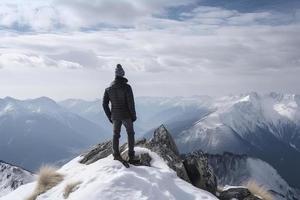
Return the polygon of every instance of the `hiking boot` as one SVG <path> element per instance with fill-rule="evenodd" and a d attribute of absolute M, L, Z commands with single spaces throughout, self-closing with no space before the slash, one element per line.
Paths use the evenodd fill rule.
<path fill-rule="evenodd" d="M 134 156 L 135 157 L 129 157 L 128 163 L 129 162 L 131 164 L 136 165 L 140 164 L 140 159 L 139 158 Z"/>
<path fill-rule="evenodd" d="M 120 154 L 116 155 L 113 155 L 115 161 L 116 160 L 123 160 L 123 159 Z"/>

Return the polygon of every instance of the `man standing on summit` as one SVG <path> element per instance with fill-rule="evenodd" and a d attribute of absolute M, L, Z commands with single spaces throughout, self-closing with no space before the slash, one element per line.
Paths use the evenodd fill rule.
<path fill-rule="evenodd" d="M 125 72 L 122 67 L 121 64 L 117 64 L 115 71 L 115 79 L 108 88 L 105 89 L 103 100 L 103 108 L 107 116 L 109 121 L 113 124 L 113 155 L 115 160 L 122 160 L 119 150 L 119 141 L 122 123 L 125 126 L 128 137 L 128 151 L 129 163 L 134 163 L 134 155 L 135 157 L 134 146 L 135 142 L 134 135 L 135 134 L 133 124 L 137 119 L 136 115 L 134 99 L 133 93 L 130 85 L 127 83 L 128 81 L 125 77 L 124 79 Z M 109 101 L 111 104 L 111 110 L 109 105 Z"/>

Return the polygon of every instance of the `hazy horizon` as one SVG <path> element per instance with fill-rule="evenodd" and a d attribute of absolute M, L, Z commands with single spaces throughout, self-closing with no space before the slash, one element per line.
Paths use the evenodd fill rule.
<path fill-rule="evenodd" d="M 165 96 L 143 96 L 145 95 L 137 96 L 134 97 L 138 98 L 178 98 L 201 97 L 205 97 L 220 98 L 229 96 L 246 95 L 250 94 L 251 93 L 256 93 L 259 95 L 268 95 L 272 93 L 275 93 L 285 95 L 300 95 L 300 94 L 296 93 L 285 93 L 273 91 L 265 92 L 249 91 L 245 91 L 247 92 L 237 93 L 230 93 L 222 95 L 216 95 L 198 94 L 190 95 L 182 96 L 184 95 Z M 48 96 L 37 96 L 39 95 L 35 96 L 23 98 L 20 98 L 12 96 L 0 96 L 0 99 L 11 98 L 23 101 L 30 100 L 32 100 L 45 97 L 48 98 L 49 98 L 57 102 L 60 102 L 68 100 L 82 100 L 91 102 L 93 101 L 102 100 L 102 96 L 97 97 L 93 99 L 83 98 L 79 98 L 73 97 L 65 98 L 59 99 L 61 98 L 55 98 Z"/>

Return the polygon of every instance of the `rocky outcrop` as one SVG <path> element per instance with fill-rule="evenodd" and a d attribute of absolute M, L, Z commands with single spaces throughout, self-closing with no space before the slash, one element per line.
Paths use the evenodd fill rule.
<path fill-rule="evenodd" d="M 143 141 L 145 142 L 140 142 L 136 145 L 138 146 L 145 147 L 158 154 L 167 164 L 167 165 L 177 173 L 177 176 L 188 182 L 191 182 L 182 160 L 180 156 L 176 145 L 172 137 L 167 130 L 162 124 L 158 129 L 156 129 L 153 136 L 149 141 L 145 140 Z"/>
<path fill-rule="evenodd" d="M 192 155 L 188 155 L 183 157 L 180 156 L 178 149 L 171 135 L 165 127 L 162 125 L 155 130 L 152 138 L 148 140 L 144 139 L 136 141 L 135 146 L 138 146 L 146 148 L 154 152 L 160 156 L 164 160 L 168 166 L 176 172 L 177 176 L 186 181 L 191 183 L 195 186 L 208 191 L 215 194 L 217 189 L 217 183 L 216 178 L 213 173 L 209 168 L 207 160 L 204 156 L 200 158 L 200 154 L 196 157 Z M 97 145 L 88 152 L 84 154 L 82 159 L 80 162 L 84 164 L 90 164 L 111 154 L 112 154 L 112 142 L 108 141 Z M 151 157 L 147 154 L 140 155 L 140 162 L 138 165 L 150 166 Z M 126 159 L 126 148 L 127 144 L 125 144 L 120 147 L 120 151 L 124 159 Z"/>
<path fill-rule="evenodd" d="M 225 190 L 220 193 L 219 198 L 221 200 L 230 200 L 234 199 L 241 200 L 263 200 L 258 197 L 253 195 L 247 188 L 239 187 L 235 187 L 237 188 L 232 188 Z"/>
<path fill-rule="evenodd" d="M 164 125 L 162 125 L 154 131 L 154 134 L 152 138 L 150 139 L 149 144 L 153 144 L 149 146 L 153 147 L 152 148 L 155 146 L 161 148 L 169 149 L 172 152 L 176 155 L 178 156 L 180 155 L 177 147 L 175 142 L 174 141 L 171 135 L 168 131 Z"/>
<path fill-rule="evenodd" d="M 81 156 L 83 156 L 83 158 L 80 162 L 80 163 L 85 164 L 90 164 L 95 162 L 100 159 L 104 158 L 112 154 L 112 141 L 106 141 L 108 142 L 101 143 L 95 146 L 89 151 Z"/>
<path fill-rule="evenodd" d="M 205 157 L 203 153 L 198 151 L 184 156 L 185 157 L 184 162 L 185 167 L 187 171 L 192 184 L 197 187 L 200 188 L 204 189 L 214 194 L 216 193 L 217 185 L 217 179 L 208 163 L 208 161 L 206 157 Z"/>

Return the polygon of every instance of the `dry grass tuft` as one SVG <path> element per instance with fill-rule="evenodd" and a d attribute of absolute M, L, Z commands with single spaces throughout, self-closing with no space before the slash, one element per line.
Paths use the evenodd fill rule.
<path fill-rule="evenodd" d="M 78 187 L 81 183 L 81 181 L 77 181 L 77 182 L 70 183 L 65 186 L 64 191 L 63 197 L 66 199 L 69 197 L 70 193 L 71 193 L 77 190 L 79 187 Z"/>
<path fill-rule="evenodd" d="M 38 178 L 37 185 L 34 191 L 26 200 L 34 200 L 38 197 L 37 196 L 44 193 L 60 183 L 63 179 L 63 175 L 60 174 L 55 171 L 58 170 L 54 167 L 50 166 L 44 166 L 42 167 L 41 167 L 38 173 Z"/>
<path fill-rule="evenodd" d="M 273 196 L 264 186 L 260 185 L 259 185 L 254 181 L 249 181 L 243 185 L 246 187 L 247 187 L 252 194 L 262 198 L 264 200 L 273 200 Z"/>

